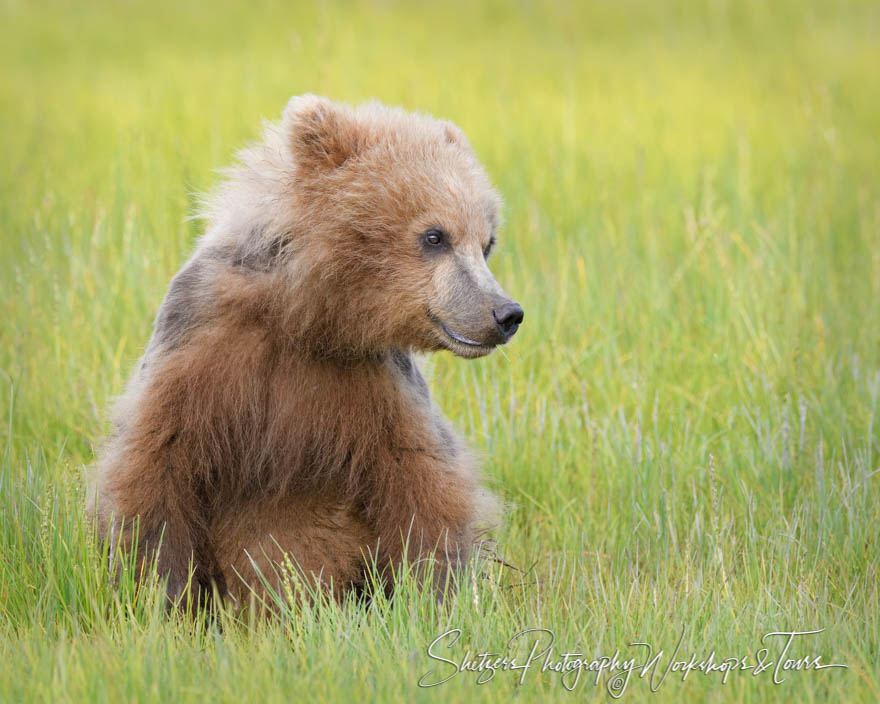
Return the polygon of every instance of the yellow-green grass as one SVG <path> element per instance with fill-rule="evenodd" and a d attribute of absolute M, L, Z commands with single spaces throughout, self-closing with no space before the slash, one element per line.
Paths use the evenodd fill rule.
<path fill-rule="evenodd" d="M 669 677 L 655 701 L 876 701 L 880 696 L 880 417 L 880 8 L 873 2 L 496 2 L 192 3 L 43 3 L 4 0 L 0 6 L 0 398 L 5 412 L 0 446 L 0 700 L 148 701 L 545 700 L 609 697 L 586 673 L 571 694 L 551 672 L 501 673 L 484 686 L 465 673 L 434 689 L 418 690 L 417 679 L 429 670 L 450 671 L 424 652 L 432 638 L 456 626 L 464 636 L 445 656 L 504 649 L 508 638 L 527 627 L 554 629 L 560 649 L 637 656 L 636 640 L 672 651 L 684 628 L 682 654 L 755 657 L 766 631 L 826 629 L 793 645 L 792 656 L 817 655 L 850 668 L 795 672 L 777 686 L 770 673 Z M 211 187 L 237 147 L 258 136 L 261 118 L 276 119 L 289 96 L 307 91 L 353 102 L 373 97 L 452 119 L 462 126 L 508 203 L 494 270 L 527 311 L 522 331 L 504 352 L 474 363 L 438 354 L 430 380 L 438 403 L 482 453 L 489 482 L 512 505 L 496 535 L 502 557 L 522 572 L 493 563 L 441 611 L 407 584 L 392 602 L 325 606 L 267 623 L 242 624 L 221 613 L 222 628 L 164 616 L 156 591 L 111 588 L 100 550 L 83 515 L 81 473 L 106 427 L 105 410 L 143 348 L 165 288 L 200 232 L 190 215 L 198 192 Z M 639 702 L 651 691 L 636 673 L 624 696 Z"/>

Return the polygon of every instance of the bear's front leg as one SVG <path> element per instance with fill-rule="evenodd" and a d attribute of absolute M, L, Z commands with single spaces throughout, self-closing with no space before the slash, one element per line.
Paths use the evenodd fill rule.
<path fill-rule="evenodd" d="M 111 566 L 117 571 L 127 563 L 134 569 L 136 579 L 143 581 L 154 561 L 159 577 L 167 580 L 168 606 L 179 600 L 191 579 L 193 597 L 202 604 L 211 598 L 217 571 L 207 531 L 210 517 L 207 490 L 208 474 L 199 439 L 207 434 L 187 426 L 186 418 L 198 417 L 196 413 L 184 413 L 182 390 L 187 389 L 186 367 L 176 365 L 181 370 L 168 369 L 130 388 L 115 409 L 116 433 L 103 449 L 98 463 L 95 492 L 89 508 L 97 520 L 99 530 L 110 543 L 111 556 L 120 551 L 123 558 Z M 224 585 L 218 582 L 217 586 L 222 594 Z"/>
<path fill-rule="evenodd" d="M 150 438 L 115 438 L 117 448 L 105 456 L 97 502 L 99 527 L 111 544 L 111 555 L 120 550 L 124 556 L 113 567 L 117 571 L 126 563 L 132 565 L 137 580 L 143 582 L 154 560 L 159 577 L 167 580 L 166 592 L 169 606 L 178 601 L 191 579 L 193 597 L 200 603 L 207 603 L 213 589 L 210 553 L 203 527 L 202 508 L 192 488 L 180 480 L 173 467 L 175 452 L 171 446 L 156 452 L 150 451 Z"/>
<path fill-rule="evenodd" d="M 423 586 L 427 574 L 432 574 L 431 586 L 439 602 L 451 585 L 452 574 L 464 566 L 472 545 L 479 508 L 477 497 L 482 493 L 467 463 L 451 463 L 439 454 L 418 447 L 399 450 L 373 477 L 372 500 L 367 506 L 367 516 L 379 537 L 376 562 L 384 579 L 392 579 L 405 560 L 410 564 Z"/>

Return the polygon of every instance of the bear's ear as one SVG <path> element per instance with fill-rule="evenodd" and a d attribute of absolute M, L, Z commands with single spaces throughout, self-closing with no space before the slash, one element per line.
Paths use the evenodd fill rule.
<path fill-rule="evenodd" d="M 448 143 L 457 145 L 466 148 L 470 148 L 470 145 L 463 131 L 458 126 L 451 122 L 443 120 L 441 124 L 443 129 L 444 135 Z"/>
<path fill-rule="evenodd" d="M 318 169 L 335 169 L 357 153 L 359 146 L 359 130 L 355 118 L 349 109 L 320 96 L 309 94 L 292 98 L 285 109 L 283 117 L 283 127 L 292 152 L 298 164 Z"/>

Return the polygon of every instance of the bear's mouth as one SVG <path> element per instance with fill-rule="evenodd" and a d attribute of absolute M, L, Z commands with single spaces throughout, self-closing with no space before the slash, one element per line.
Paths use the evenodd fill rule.
<path fill-rule="evenodd" d="M 464 357 L 477 357 L 486 355 L 494 349 L 495 345 L 490 343 L 485 343 L 474 340 L 458 333 L 445 324 L 442 320 L 432 314 L 430 317 L 432 321 L 444 335 L 447 349 Z"/>

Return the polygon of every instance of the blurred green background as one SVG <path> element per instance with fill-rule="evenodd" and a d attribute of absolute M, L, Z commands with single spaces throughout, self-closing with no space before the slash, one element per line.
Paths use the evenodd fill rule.
<path fill-rule="evenodd" d="M 584 680 L 570 696 L 553 676 L 529 675 L 521 688 L 502 673 L 480 688 L 465 674 L 434 690 L 419 693 L 415 680 L 431 666 L 424 646 L 449 626 L 462 627 L 473 649 L 500 648 L 521 627 L 552 627 L 563 645 L 599 654 L 644 639 L 671 650 L 684 626 L 684 646 L 700 653 L 753 654 L 766 630 L 826 628 L 799 649 L 850 668 L 796 673 L 779 687 L 766 677 L 697 678 L 663 684 L 662 699 L 851 701 L 880 699 L 880 598 L 878 592 L 880 317 L 880 8 L 876 2 L 723 1 L 190 3 L 0 1 L 0 402 L 6 414 L 0 433 L 0 699 L 286 701 L 305 692 L 319 702 L 357 693 L 382 700 L 441 695 L 450 700 L 607 696 Z M 497 536 L 501 556 L 524 571 L 498 569 L 442 614 L 412 591 L 370 611 L 332 608 L 277 624 L 196 629 L 162 617 L 155 597 L 112 589 L 81 509 L 81 474 L 105 428 L 105 410 L 142 350 L 168 281 L 192 248 L 201 224 L 186 217 L 241 145 L 258 137 L 262 118 L 276 120 L 289 97 L 307 91 L 354 103 L 371 97 L 453 120 L 463 128 L 506 201 L 506 221 L 492 265 L 502 284 L 526 309 L 525 325 L 504 353 L 472 363 L 439 354 L 430 365 L 436 401 L 483 454 L 488 480 L 512 505 Z M 648 684 L 631 683 L 627 697 L 647 696 Z"/>

